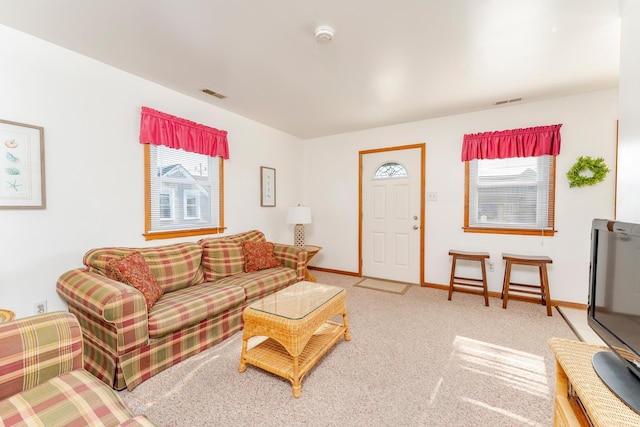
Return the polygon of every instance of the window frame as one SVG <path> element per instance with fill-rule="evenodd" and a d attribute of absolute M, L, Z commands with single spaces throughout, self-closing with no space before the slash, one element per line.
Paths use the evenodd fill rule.
<path fill-rule="evenodd" d="M 218 234 L 224 232 L 225 228 L 224 223 L 224 159 L 218 155 L 218 181 L 219 203 L 218 209 L 219 227 L 211 227 L 195 228 L 166 231 L 152 231 L 152 215 L 151 202 L 152 198 L 151 185 L 151 173 L 152 169 L 151 160 L 151 144 L 144 144 L 144 158 L 145 202 L 145 230 L 144 234 L 145 240 L 155 240 L 175 238 L 197 236 L 211 234 Z M 175 216 L 175 208 L 173 211 Z"/>
<path fill-rule="evenodd" d="M 162 195 L 168 195 L 169 197 L 169 202 L 168 206 L 170 211 L 170 216 L 168 217 L 164 217 L 160 216 L 159 220 L 162 221 L 167 221 L 174 220 L 175 218 L 175 202 L 174 204 L 175 191 L 171 189 L 169 192 L 162 192 L 162 190 L 159 194 L 159 203 L 160 203 L 160 199 Z M 160 211 L 162 212 L 162 204 L 160 204 Z"/>
<path fill-rule="evenodd" d="M 554 236 L 557 231 L 555 228 L 555 199 L 556 161 L 556 156 L 551 154 L 551 164 L 549 168 L 548 187 L 547 218 L 547 228 L 528 228 L 506 227 L 484 227 L 470 226 L 469 220 L 470 210 L 470 161 L 465 161 L 464 219 L 464 223 L 463 232 L 495 234 L 528 235 L 543 236 Z"/>
<path fill-rule="evenodd" d="M 197 220 L 201 219 L 200 193 L 196 190 L 191 190 L 185 189 L 183 192 L 183 218 L 186 220 Z M 196 214 L 193 216 L 189 216 L 189 209 L 191 206 L 189 203 L 190 196 L 194 196 L 195 200 L 195 206 Z"/>

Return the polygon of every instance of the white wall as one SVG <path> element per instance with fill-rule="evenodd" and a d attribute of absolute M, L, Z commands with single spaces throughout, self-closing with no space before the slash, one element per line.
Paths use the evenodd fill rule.
<path fill-rule="evenodd" d="M 503 274 L 500 252 L 547 254 L 555 260 L 549 271 L 553 299 L 585 303 L 588 268 L 589 225 L 592 217 L 613 216 L 613 175 L 594 187 L 570 190 L 564 175 L 579 155 L 603 156 L 609 166 L 614 167 L 617 93 L 613 90 L 513 106 L 304 141 L 203 102 L 188 97 L 6 27 L 0 26 L 0 119 L 44 126 L 47 191 L 46 210 L 0 210 L 0 307 L 12 309 L 21 317 L 32 314 L 32 301 L 48 299 L 49 311 L 67 309 L 55 292 L 55 281 L 63 271 L 81 266 L 82 255 L 90 248 L 101 246 L 147 246 L 172 242 L 144 241 L 143 154 L 138 138 L 140 106 L 146 106 L 229 131 L 231 159 L 225 162 L 225 220 L 228 234 L 255 228 L 263 230 L 271 241 L 290 242 L 293 228 L 285 223 L 286 207 L 300 202 L 313 208 L 313 224 L 307 226 L 307 242 L 325 247 L 311 263 L 321 267 L 349 272 L 358 272 L 358 150 L 425 142 L 427 146 L 427 191 L 438 192 L 438 201 L 427 203 L 425 282 L 448 284 L 450 260 L 447 254 L 449 248 L 490 251 L 497 268 L 489 277 L 490 290 L 499 291 Z M 464 165 L 459 161 L 462 137 L 464 133 L 562 123 L 563 146 L 558 162 L 556 237 L 548 238 L 470 234 L 462 232 Z M 277 208 L 260 208 L 259 166 L 277 168 Z"/>
<path fill-rule="evenodd" d="M 619 130 L 619 151 L 617 205 L 616 215 L 618 219 L 633 222 L 640 222 L 640 173 L 638 173 L 638 162 L 640 158 L 640 57 L 637 53 L 640 49 L 640 2 L 633 0 L 621 2 L 622 21 L 621 26 L 621 60 L 619 90 L 619 115 L 620 119 Z"/>
<path fill-rule="evenodd" d="M 313 209 L 314 221 L 307 229 L 307 241 L 324 247 L 311 264 L 321 267 L 352 272 L 358 272 L 358 154 L 361 150 L 426 142 L 426 192 L 438 192 L 438 202 L 427 202 L 425 224 L 426 247 L 425 252 L 425 282 L 448 285 L 450 270 L 449 249 L 488 251 L 496 266 L 495 271 L 488 273 L 490 291 L 499 291 L 502 285 L 503 269 L 501 253 L 548 255 L 554 260 L 549 270 L 552 298 L 556 300 L 586 304 L 591 220 L 595 217 L 612 217 L 614 208 L 614 174 L 609 174 L 604 182 L 591 187 L 569 189 L 566 173 L 580 155 L 603 156 L 607 165 L 614 169 L 617 110 L 617 91 L 613 89 L 557 99 L 520 104 L 471 113 L 380 128 L 305 141 L 304 160 L 306 175 L 304 202 Z M 476 234 L 462 232 L 464 204 L 464 164 L 460 161 L 463 135 L 469 133 L 555 124 L 563 123 L 561 152 L 557 159 L 556 217 L 556 235 L 552 237 Z M 523 272 L 523 280 L 538 280 Z"/>
<path fill-rule="evenodd" d="M 137 247 L 164 244 L 172 241 L 145 241 L 142 235 L 144 231 L 143 148 L 138 142 L 140 107 L 147 106 L 197 122 L 229 131 L 230 157 L 225 163 L 225 222 L 228 234 L 256 228 L 264 231 L 270 241 L 288 241 L 292 239 L 292 227 L 286 224 L 286 207 L 298 203 L 302 189 L 300 159 L 302 155 L 302 142 L 296 138 L 206 103 L 199 101 L 6 27 L 0 25 L 0 119 L 42 126 L 45 134 L 46 188 L 47 206 L 45 210 L 0 210 L 0 307 L 14 310 L 20 318 L 32 314 L 32 301 L 47 299 L 49 311 L 66 310 L 66 305 L 55 293 L 55 283 L 60 274 L 69 269 L 82 266 L 82 256 L 89 248 L 112 245 Z M 277 208 L 260 208 L 260 165 L 277 168 Z"/>

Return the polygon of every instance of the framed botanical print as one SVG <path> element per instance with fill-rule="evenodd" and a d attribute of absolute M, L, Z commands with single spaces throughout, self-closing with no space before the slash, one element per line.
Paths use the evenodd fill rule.
<path fill-rule="evenodd" d="M 44 131 L 42 127 L 8 121 L 0 120 L 0 209 L 45 209 L 45 174 L 44 151 Z"/>
<path fill-rule="evenodd" d="M 261 177 L 261 207 L 276 207 L 276 169 L 262 166 L 260 167 Z"/>

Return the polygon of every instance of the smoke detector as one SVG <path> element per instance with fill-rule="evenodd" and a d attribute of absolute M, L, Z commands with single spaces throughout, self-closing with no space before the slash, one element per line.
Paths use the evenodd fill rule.
<path fill-rule="evenodd" d="M 330 42 L 333 38 L 334 33 L 334 29 L 332 27 L 324 25 L 320 25 L 322 26 L 318 26 L 315 30 L 315 37 L 318 43 L 326 43 Z"/>

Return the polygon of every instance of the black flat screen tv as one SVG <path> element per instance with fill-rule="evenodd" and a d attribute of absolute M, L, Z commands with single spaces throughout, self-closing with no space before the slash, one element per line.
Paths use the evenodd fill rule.
<path fill-rule="evenodd" d="M 598 375 L 611 391 L 635 411 L 640 413 L 640 224 L 602 219 L 594 219 L 592 223 L 589 286 L 588 324 L 607 345 L 612 351 L 597 352 L 591 362 Z"/>

